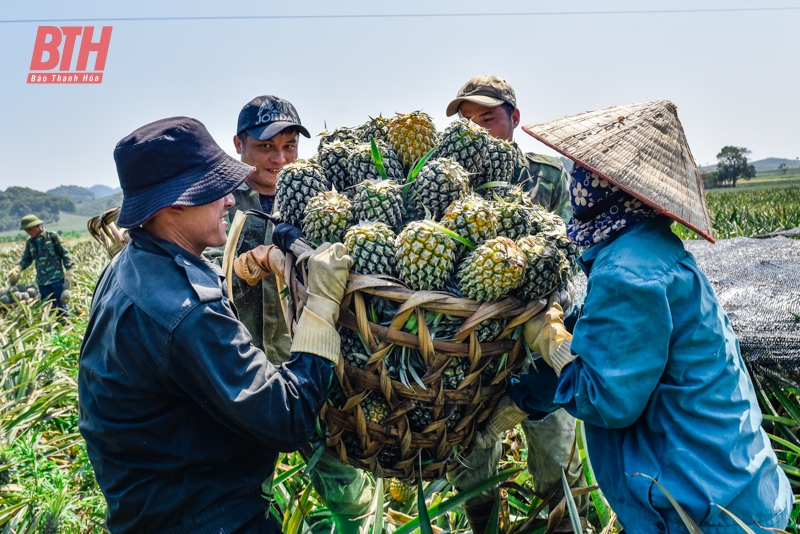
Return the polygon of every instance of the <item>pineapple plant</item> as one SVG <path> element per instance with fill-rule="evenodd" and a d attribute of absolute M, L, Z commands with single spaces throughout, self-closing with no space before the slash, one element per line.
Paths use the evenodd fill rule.
<path fill-rule="evenodd" d="M 508 142 L 504 140 L 495 138 L 490 136 L 488 140 L 488 159 L 484 174 L 476 178 L 472 185 L 482 185 L 477 183 L 495 182 L 499 181 L 503 182 L 510 181 L 513 176 L 515 165 L 516 154 L 513 146 Z"/>
<path fill-rule="evenodd" d="M 487 129 L 477 125 L 466 118 L 462 118 L 455 121 L 445 129 L 434 157 L 445 157 L 453 159 L 462 165 L 471 175 L 472 185 L 479 185 L 486 181 L 481 176 L 486 172 L 486 168 L 489 161 L 489 147 L 491 136 Z"/>
<path fill-rule="evenodd" d="M 396 115 L 389 124 L 388 135 L 388 141 L 400 158 L 401 162 L 407 167 L 411 166 L 437 145 L 438 135 L 432 119 L 429 115 L 420 111 Z"/>
<path fill-rule="evenodd" d="M 402 223 L 404 212 L 404 206 L 403 197 L 400 186 L 394 180 L 368 180 L 357 184 L 353 202 L 353 220 L 357 222 L 368 221 L 382 222 L 392 228 L 399 228 Z"/>
<path fill-rule="evenodd" d="M 350 228 L 344 236 L 344 243 L 349 253 L 355 260 L 354 269 L 357 273 L 366 274 L 380 274 L 394 276 L 396 271 L 395 246 L 396 235 L 387 224 L 380 222 L 364 222 Z"/>
<path fill-rule="evenodd" d="M 317 246 L 326 241 L 335 242 L 341 242 L 350 223 L 352 216 L 352 206 L 349 199 L 333 190 L 321 192 L 309 200 L 305 208 L 302 228 L 308 240 L 313 244 Z"/>
<path fill-rule="evenodd" d="M 348 169 L 348 161 L 353 143 L 348 141 L 344 142 L 337 140 L 322 146 L 316 156 L 316 162 L 323 168 L 328 179 L 336 189 L 349 197 L 354 194 L 353 185 Z"/>
<path fill-rule="evenodd" d="M 469 194 L 461 199 L 455 201 L 447 209 L 441 219 L 442 226 L 456 233 L 469 241 L 474 245 L 479 245 L 491 239 L 497 237 L 500 226 L 497 216 L 490 203 L 476 194 Z"/>
<path fill-rule="evenodd" d="M 359 140 L 363 143 L 369 143 L 371 139 L 387 141 L 389 130 L 389 125 L 392 119 L 385 118 L 380 115 L 375 118 L 370 118 L 370 120 L 358 128 L 360 133 Z"/>
<path fill-rule="evenodd" d="M 455 242 L 445 234 L 427 225 L 421 221 L 411 221 L 398 235 L 396 243 L 396 256 L 400 279 L 416 290 L 434 290 L 442 288 L 449 279 L 455 260 Z"/>
<path fill-rule="evenodd" d="M 383 170 L 378 165 L 373 154 L 372 145 L 368 143 L 359 144 L 354 146 L 348 159 L 348 170 L 352 184 L 358 184 L 365 181 L 386 179 L 400 181 L 404 181 L 404 171 L 403 166 L 398 157 L 385 143 L 379 141 L 375 143 L 380 153 L 379 159 L 382 164 Z"/>
<path fill-rule="evenodd" d="M 469 176 L 462 166 L 454 161 L 446 158 L 438 158 L 427 161 L 410 186 L 408 211 L 412 218 L 417 219 L 424 218 L 426 208 L 434 220 L 439 220 L 447 208 L 455 201 L 467 195 L 469 187 Z"/>
<path fill-rule="evenodd" d="M 463 262 L 458 271 L 458 275 L 460 289 L 468 298 L 480 301 L 493 301 L 505 295 L 522 284 L 528 262 L 524 253 L 513 241 L 505 237 L 497 237 L 474 249 Z"/>
<path fill-rule="evenodd" d="M 402 505 L 404 505 L 410 501 L 416 494 L 416 486 L 412 484 L 407 483 L 396 478 L 392 478 L 389 484 L 389 493 L 393 500 Z"/>
<path fill-rule="evenodd" d="M 330 183 L 322 167 L 304 160 L 297 160 L 282 168 L 277 177 L 276 201 L 284 221 L 294 226 L 301 227 L 306 206 L 310 199 L 319 193 L 330 190 Z"/>
<path fill-rule="evenodd" d="M 559 288 L 569 269 L 570 265 L 565 256 L 556 246 L 541 235 L 527 236 L 517 240 L 517 245 L 527 258 L 527 267 L 525 271 L 524 279 L 517 293 L 524 300 L 536 299 L 548 295 L 553 291 Z"/>

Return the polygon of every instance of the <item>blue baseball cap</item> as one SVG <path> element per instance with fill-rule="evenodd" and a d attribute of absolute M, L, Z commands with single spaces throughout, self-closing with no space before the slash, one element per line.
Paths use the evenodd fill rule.
<path fill-rule="evenodd" d="M 308 131 L 301 123 L 295 107 L 289 102 L 273 95 L 264 95 L 255 98 L 243 107 L 238 118 L 237 135 L 245 131 L 251 136 L 259 140 L 265 140 L 270 139 L 288 127 L 295 127 L 307 138 L 311 137 Z"/>

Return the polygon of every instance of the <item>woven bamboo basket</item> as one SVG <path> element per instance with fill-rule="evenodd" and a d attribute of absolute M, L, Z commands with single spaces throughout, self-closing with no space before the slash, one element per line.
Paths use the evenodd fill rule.
<path fill-rule="evenodd" d="M 526 354 L 521 335 L 511 338 L 518 326 L 545 308 L 546 299 L 525 303 L 509 296 L 492 303 L 481 303 L 439 291 L 414 291 L 395 278 L 379 275 L 360 275 L 351 272 L 340 311 L 338 327 L 360 333 L 371 353 L 364 369 L 349 365 L 341 357 L 334 373 L 347 400 L 338 408 L 328 402 L 321 410 L 321 418 L 327 427 L 327 449 L 344 463 L 372 472 L 377 476 L 415 479 L 420 475 L 427 480 L 440 478 L 457 465 L 456 454 L 468 455 L 474 432 L 481 430 L 507 385 L 510 374 L 521 366 Z M 305 262 L 311 254 L 311 249 L 296 256 L 288 251 L 284 276 L 290 295 L 283 301 L 289 331 L 293 332 L 307 299 Z M 424 388 L 416 382 L 406 384 L 389 376 L 383 357 L 396 346 L 418 350 L 427 370 L 420 378 Z M 466 319 L 451 341 L 434 340 L 424 319 L 426 310 Z M 398 308 L 389 327 L 369 320 L 367 300 L 378 296 L 396 304 Z M 442 374 L 453 358 L 469 359 L 469 370 L 455 389 L 446 389 L 442 383 Z M 388 404 L 391 412 L 379 423 L 368 421 L 360 403 L 369 395 L 380 395 Z M 484 322 L 493 319 L 505 319 L 505 328 L 494 341 L 479 343 L 474 329 Z M 421 431 L 412 431 L 408 417 L 408 412 L 419 406 L 432 409 L 432 421 Z M 418 333 L 414 334 L 401 330 L 414 313 L 418 320 Z M 488 375 L 483 372 L 487 366 L 502 359 L 503 365 Z M 448 421 L 457 410 L 460 415 L 456 423 L 448 425 Z M 353 445 L 362 454 L 353 454 Z M 392 451 L 391 455 L 381 455 L 382 451 Z M 349 436 L 351 452 L 345 443 Z"/>

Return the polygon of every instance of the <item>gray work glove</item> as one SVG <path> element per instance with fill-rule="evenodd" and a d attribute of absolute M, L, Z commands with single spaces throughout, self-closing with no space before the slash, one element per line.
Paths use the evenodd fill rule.
<path fill-rule="evenodd" d="M 308 260 L 308 300 L 295 330 L 291 352 L 304 352 L 314 354 L 337 363 L 340 356 L 340 338 L 334 327 L 338 319 L 340 303 L 343 298 L 350 269 L 355 261 L 347 253 L 345 246 L 340 243 L 332 244 L 324 242 Z"/>
<path fill-rule="evenodd" d="M 8 273 L 7 277 L 10 285 L 14 285 L 18 282 L 21 272 L 19 266 L 14 266 Z"/>
<path fill-rule="evenodd" d="M 475 433 L 473 437 L 473 442 L 476 448 L 488 448 L 495 444 L 502 436 L 507 431 L 513 428 L 528 416 L 527 412 L 520 409 L 509 395 L 505 394 L 499 400 L 488 420 L 486 427 L 481 431 Z"/>

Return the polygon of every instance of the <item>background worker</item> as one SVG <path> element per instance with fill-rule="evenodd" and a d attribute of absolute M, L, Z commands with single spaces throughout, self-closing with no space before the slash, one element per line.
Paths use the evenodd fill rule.
<path fill-rule="evenodd" d="M 560 161 L 553 157 L 523 152 L 513 140 L 514 129 L 520 124 L 520 111 L 517 107 L 514 89 L 508 82 L 493 75 L 481 75 L 471 79 L 461 87 L 456 97 L 447 107 L 447 116 L 458 114 L 488 129 L 492 136 L 511 142 L 517 154 L 513 182 L 521 185 L 535 202 L 566 220 L 572 216 L 569 195 L 569 179 Z M 576 419 L 562 409 L 543 421 L 535 422 L 514 410 L 506 412 L 510 420 L 502 430 L 509 429 L 521 422 L 525 431 L 528 453 L 528 470 L 532 474 L 535 490 L 541 495 L 554 495 L 553 505 L 563 496 L 561 473 L 563 467 L 571 486 L 581 487 L 586 485 L 577 453 L 573 454 L 576 426 Z M 477 448 L 464 461 L 464 467 L 448 475 L 459 491 L 468 491 L 497 473 L 502 451 L 501 433 L 484 435 L 483 439 L 475 442 Z M 465 511 L 475 534 L 482 534 L 486 528 L 496 497 L 496 490 L 490 489 L 466 502 Z M 572 531 L 567 521 L 562 525 Z"/>
<path fill-rule="evenodd" d="M 19 264 L 8 273 L 9 284 L 17 284 L 22 271 L 35 263 L 36 273 L 36 281 L 42 302 L 52 300 L 60 313 L 64 314 L 68 313 L 67 303 L 70 297 L 69 288 L 73 281 L 74 275 L 72 259 L 61 237 L 53 232 L 46 231 L 43 226 L 43 222 L 36 215 L 30 214 L 23 217 L 20 224 L 20 230 L 24 230 L 30 237 L 26 241 L 22 257 Z"/>
<path fill-rule="evenodd" d="M 297 160 L 299 136 L 310 137 L 308 130 L 302 125 L 295 107 L 288 101 L 272 95 L 263 95 L 253 99 L 241 109 L 233 142 L 242 162 L 255 167 L 254 171 L 233 193 L 235 204 L 228 209 L 228 222 L 232 221 L 236 211 L 258 210 L 274 214 L 277 176 L 283 167 Z M 264 351 L 271 363 L 277 367 L 289 359 L 291 342 L 282 310 L 274 273 L 260 280 L 234 278 L 232 282 L 234 302 L 242 322 L 252 334 L 254 345 Z M 326 453 L 321 456 L 309 474 L 315 489 L 331 512 L 339 532 L 345 534 L 356 531 L 366 520 L 354 520 L 367 514 L 371 503 L 374 485 L 370 477 L 365 472 L 343 464 L 336 458 Z M 236 254 L 241 258 L 249 251 L 272 244 L 273 224 L 256 217 L 248 217 L 241 234 Z M 205 251 L 207 258 L 221 260 L 223 247 Z M 330 531 L 330 525 L 322 521 L 312 527 Z M 308 459 L 311 454 L 311 447 L 307 446 L 303 451 Z"/>
<path fill-rule="evenodd" d="M 262 481 L 272 473 L 279 451 L 296 450 L 312 436 L 318 412 L 327 396 L 340 350 L 335 324 L 352 260 L 341 244 L 321 246 L 309 261 L 309 302 L 298 324 L 289 360 L 276 369 L 255 346 L 230 301 L 220 268 L 202 258 L 204 249 L 226 243 L 226 213 L 233 203 L 232 193 L 254 170 L 226 155 L 199 121 L 181 116 L 144 125 L 118 143 L 114 153 L 124 198 L 118 224 L 130 230 L 131 242 L 111 261 L 98 282 L 81 351 L 79 375 L 79 424 L 99 484 L 108 503 L 107 526 L 112 533 L 179 532 L 275 533 L 281 528 L 266 516 L 267 502 L 260 494 Z M 274 249 L 261 267 L 264 274 L 281 265 L 282 255 Z"/>

